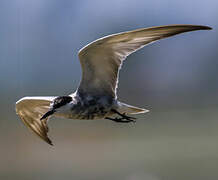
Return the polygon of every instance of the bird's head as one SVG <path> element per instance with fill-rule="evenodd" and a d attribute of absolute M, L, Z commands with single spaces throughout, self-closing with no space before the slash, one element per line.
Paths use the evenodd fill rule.
<path fill-rule="evenodd" d="M 70 103 L 72 101 L 72 97 L 70 96 L 57 96 L 59 97 L 55 98 L 51 104 L 51 106 L 50 110 L 43 115 L 40 119 L 41 120 L 42 120 L 48 117 L 53 114 L 60 108 L 68 103 Z"/>

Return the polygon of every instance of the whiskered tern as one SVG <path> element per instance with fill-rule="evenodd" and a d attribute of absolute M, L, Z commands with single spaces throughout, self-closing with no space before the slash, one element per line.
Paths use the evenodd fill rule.
<path fill-rule="evenodd" d="M 134 52 L 155 41 L 181 33 L 198 30 L 208 30 L 213 29 L 207 26 L 195 25 L 168 25 L 166 26 L 162 26 L 139 29 L 131 31 L 114 34 L 98 39 L 82 48 L 78 53 L 82 69 L 82 78 L 78 89 L 73 93 L 67 96 L 49 97 L 25 97 L 16 102 L 16 112 L 26 126 L 27 126 L 40 137 L 52 146 L 52 141 L 48 138 L 48 128 L 47 123 L 49 118 L 52 116 L 74 119 L 85 119 L 89 120 L 98 119 L 106 119 L 121 123 L 135 122 L 135 118 L 127 115 L 132 114 L 146 113 L 148 110 L 129 105 L 118 101 L 116 92 L 118 83 L 119 71 L 123 62 L 127 56 Z"/>

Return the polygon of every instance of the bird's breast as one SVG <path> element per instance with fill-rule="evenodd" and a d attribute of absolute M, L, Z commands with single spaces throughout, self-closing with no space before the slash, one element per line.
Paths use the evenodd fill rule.
<path fill-rule="evenodd" d="M 74 119 L 101 119 L 111 115 L 111 110 L 113 107 L 113 100 L 109 99 L 105 97 L 97 97 L 99 98 L 94 97 L 90 97 L 85 99 L 80 99 L 72 106 L 71 111 L 71 118 Z"/>

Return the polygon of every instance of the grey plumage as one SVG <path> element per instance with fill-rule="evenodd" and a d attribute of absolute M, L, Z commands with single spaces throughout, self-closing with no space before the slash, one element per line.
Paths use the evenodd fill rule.
<path fill-rule="evenodd" d="M 125 119 L 131 122 L 132 120 L 124 114 L 135 114 L 149 112 L 147 110 L 122 103 L 118 101 L 116 92 L 118 81 L 119 71 L 123 62 L 127 56 L 148 44 L 161 39 L 185 32 L 199 30 L 210 30 L 211 28 L 207 26 L 191 25 L 169 25 L 167 26 L 161 26 L 141 29 L 110 35 L 99 39 L 87 45 L 79 51 L 79 57 L 82 69 L 82 79 L 76 92 L 68 96 L 60 97 L 27 97 L 23 98 L 16 103 L 16 111 L 26 126 L 30 128 L 40 137 L 50 144 L 52 144 L 47 135 L 48 129 L 47 122 L 51 115 L 74 119 L 100 119 L 105 118 L 110 119 L 114 114 L 118 114 L 122 116 L 121 119 Z"/>

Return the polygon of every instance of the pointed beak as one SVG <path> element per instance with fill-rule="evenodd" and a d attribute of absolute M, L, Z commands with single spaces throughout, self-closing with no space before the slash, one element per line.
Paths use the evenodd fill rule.
<path fill-rule="evenodd" d="M 47 112 L 39 119 L 42 120 L 53 114 L 55 111 L 56 110 L 51 110 Z"/>

